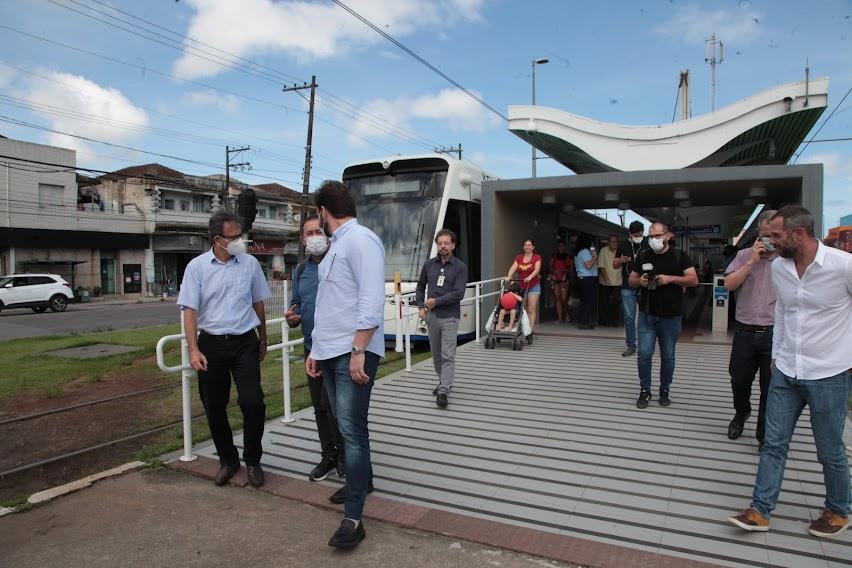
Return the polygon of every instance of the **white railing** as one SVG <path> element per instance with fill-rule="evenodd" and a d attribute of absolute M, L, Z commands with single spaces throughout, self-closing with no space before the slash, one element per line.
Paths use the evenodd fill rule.
<path fill-rule="evenodd" d="M 183 461 L 194 461 L 197 457 L 192 452 L 192 421 L 190 384 L 193 371 L 190 364 L 188 343 L 186 339 L 183 315 L 181 313 L 181 333 L 161 337 L 156 344 L 156 359 L 160 370 L 166 373 L 181 372 L 182 402 L 183 453 L 179 459 Z M 267 353 L 282 352 L 282 382 L 284 413 L 281 422 L 287 424 L 296 420 L 292 417 L 290 355 L 294 347 L 304 343 L 304 338 L 289 339 L 289 326 L 284 317 L 267 319 L 266 326 L 281 325 L 281 342 L 267 346 Z M 419 317 L 418 310 L 411 307 L 412 292 L 391 297 L 400 308 L 394 311 L 395 317 L 384 322 L 395 321 L 397 329 L 402 331 L 402 349 L 397 351 L 405 351 L 405 371 L 411 371 L 411 334 L 408 319 L 412 317 Z M 482 300 L 499 294 L 500 290 L 484 294 L 481 293 L 482 285 L 500 282 L 502 287 L 503 277 L 471 283 L 467 286 L 475 288 L 475 296 L 464 299 L 462 303 L 475 302 L 476 319 L 475 328 L 476 342 L 480 341 L 481 308 Z M 181 350 L 181 364 L 169 367 L 165 362 L 165 346 L 172 341 L 179 341 Z M 288 282 L 284 280 L 284 298 L 288 295 Z"/>

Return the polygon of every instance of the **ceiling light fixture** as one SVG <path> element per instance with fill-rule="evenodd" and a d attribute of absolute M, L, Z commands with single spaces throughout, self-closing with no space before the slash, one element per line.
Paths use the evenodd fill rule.
<path fill-rule="evenodd" d="M 551 193 L 547 193 L 543 195 L 542 199 L 542 203 L 546 205 L 552 205 L 556 203 L 556 198 L 554 194 Z"/>

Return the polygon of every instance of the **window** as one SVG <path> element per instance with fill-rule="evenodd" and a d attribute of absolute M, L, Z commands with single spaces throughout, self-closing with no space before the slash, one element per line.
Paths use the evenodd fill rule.
<path fill-rule="evenodd" d="M 174 210 L 175 208 L 175 203 L 174 199 L 170 199 L 164 198 L 163 201 L 163 209 L 170 210 Z"/>
<path fill-rule="evenodd" d="M 267 210 L 264 208 L 258 208 L 257 211 L 257 217 L 260 218 L 266 218 L 267 216 Z"/>
<path fill-rule="evenodd" d="M 49 277 L 43 276 L 34 276 L 29 278 L 29 285 L 34 285 L 53 284 L 55 283 L 54 279 Z"/>
<path fill-rule="evenodd" d="M 187 200 L 180 200 L 180 210 L 184 212 L 189 212 L 190 210 L 190 202 Z"/>
<path fill-rule="evenodd" d="M 40 208 L 51 206 L 59 206 L 63 205 L 64 186 L 59 185 L 45 184 L 40 183 L 38 186 L 38 204 Z"/>
<path fill-rule="evenodd" d="M 208 213 L 210 210 L 210 199 L 205 196 L 193 196 L 193 212 L 198 213 Z"/>

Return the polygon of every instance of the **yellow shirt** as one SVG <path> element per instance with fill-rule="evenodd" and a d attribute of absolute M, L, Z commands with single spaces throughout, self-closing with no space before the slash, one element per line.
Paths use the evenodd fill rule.
<path fill-rule="evenodd" d="M 613 262 L 615 258 L 616 252 L 607 246 L 600 250 L 598 259 L 599 275 L 599 284 L 605 286 L 622 286 L 623 280 L 621 269 L 613 268 Z"/>

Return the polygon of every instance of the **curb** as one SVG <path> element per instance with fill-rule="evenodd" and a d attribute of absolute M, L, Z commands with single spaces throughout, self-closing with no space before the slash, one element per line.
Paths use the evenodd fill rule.
<path fill-rule="evenodd" d="M 29 496 L 27 500 L 27 504 L 32 505 L 44 503 L 48 502 L 58 497 L 75 492 L 90 486 L 97 481 L 122 474 L 145 466 L 147 462 L 137 461 L 133 461 L 116 467 L 111 469 L 96 473 L 72 482 L 35 493 Z M 21 507 L 15 508 L 0 507 L 0 517 L 17 512 Z"/>

